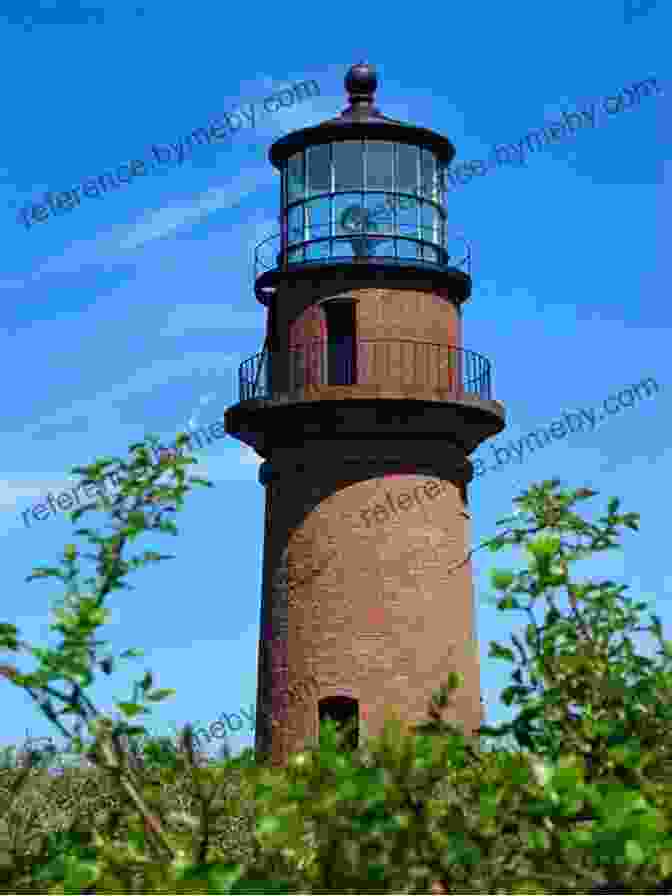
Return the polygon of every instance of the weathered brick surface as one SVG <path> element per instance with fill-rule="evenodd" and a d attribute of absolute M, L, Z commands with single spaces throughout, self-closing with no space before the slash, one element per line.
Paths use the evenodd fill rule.
<path fill-rule="evenodd" d="M 368 281 L 339 288 L 338 283 L 327 279 L 318 285 L 301 282 L 286 285 L 279 291 L 276 308 L 277 329 L 276 334 L 278 349 L 285 350 L 289 344 L 302 338 L 317 339 L 322 335 L 326 319 L 322 303 L 331 299 L 354 298 L 357 304 L 357 329 L 359 339 L 405 339 L 454 345 L 461 345 L 461 309 L 450 298 L 445 290 L 434 290 L 420 279 L 403 287 L 391 282 L 395 278 L 389 277 L 384 285 L 374 286 Z"/>
<path fill-rule="evenodd" d="M 281 430 L 268 455 L 274 477 L 267 485 L 256 748 L 278 764 L 318 735 L 318 700 L 338 695 L 355 697 L 370 734 L 379 733 L 386 709 L 396 707 L 410 724 L 426 720 L 429 697 L 455 668 L 465 679 L 448 718 L 462 723 L 469 734 L 481 724 L 479 660 L 475 629 L 471 562 L 464 562 L 471 544 L 465 492 L 473 471 L 456 438 L 416 437 L 400 419 L 396 435 L 347 441 Z M 310 291 L 292 284 L 278 294 L 273 349 L 285 353 L 291 346 L 324 336 L 324 312 L 318 302 L 337 295 L 357 298 L 357 339 L 407 340 L 461 346 L 461 313 L 446 295 L 424 289 L 369 285 L 337 293 L 334 285 Z M 450 400 L 451 384 L 430 377 L 410 385 L 401 354 L 386 383 L 380 379 L 380 366 L 369 388 L 374 397 Z M 348 398 L 350 387 L 326 387 L 317 380 L 313 400 Z"/>
<path fill-rule="evenodd" d="M 465 470 L 446 476 L 447 460 L 438 458 L 436 465 L 444 474 L 385 474 L 412 465 L 419 455 L 413 442 L 407 444 L 406 464 L 373 463 L 368 459 L 384 447 L 367 444 L 362 462 L 339 463 L 339 445 L 321 446 L 321 464 L 305 456 L 303 472 L 281 466 L 278 478 L 266 486 L 272 493 L 272 534 L 266 545 L 268 563 L 279 571 L 264 594 L 264 619 L 272 620 L 260 647 L 273 657 L 266 667 L 270 682 L 261 682 L 257 715 L 258 747 L 280 762 L 318 733 L 318 699 L 343 694 L 356 697 L 371 734 L 381 729 L 385 707 L 397 706 L 411 723 L 425 720 L 429 696 L 455 668 L 466 677 L 450 718 L 460 720 L 471 732 L 481 721 L 478 649 L 475 638 L 471 564 L 463 562 L 469 550 L 469 516 L 463 499 Z M 286 741 L 274 740 L 269 728 L 260 724 L 264 716 L 284 726 Z M 282 585 L 282 569 L 286 568 L 286 586 Z M 286 650 L 281 648 L 286 629 Z"/>
<path fill-rule="evenodd" d="M 356 299 L 357 376 L 360 392 L 380 397 L 408 397 L 442 401 L 455 394 L 460 378 L 459 365 L 462 359 L 447 347 L 461 347 L 461 311 L 456 305 L 419 284 L 415 288 L 367 287 L 356 290 L 334 291 L 334 286 L 317 296 L 305 287 L 285 290 L 276 305 L 276 326 L 272 338 L 274 357 L 274 387 L 284 393 L 297 392 L 297 383 L 318 386 L 326 382 L 326 355 L 319 345 L 326 340 L 326 316 L 324 301 L 349 297 Z M 342 395 L 332 389 L 321 397 L 336 400 L 349 396 L 345 386 Z"/>

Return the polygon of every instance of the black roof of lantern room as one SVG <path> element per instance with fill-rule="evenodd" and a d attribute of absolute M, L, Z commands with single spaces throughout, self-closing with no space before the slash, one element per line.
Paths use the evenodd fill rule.
<path fill-rule="evenodd" d="M 374 95 L 378 85 L 377 73 L 372 65 L 362 62 L 351 67 L 345 79 L 345 86 L 349 96 L 350 105 L 336 117 L 325 121 L 319 125 L 306 128 L 288 134 L 275 142 L 269 152 L 269 160 L 277 169 L 290 156 L 308 146 L 334 141 L 367 138 L 420 145 L 432 150 L 444 164 L 449 164 L 455 156 L 455 147 L 447 138 L 431 130 L 383 116 L 374 105 Z"/>

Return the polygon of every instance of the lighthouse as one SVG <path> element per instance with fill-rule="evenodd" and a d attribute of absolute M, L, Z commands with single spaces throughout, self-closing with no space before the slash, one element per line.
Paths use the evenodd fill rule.
<path fill-rule="evenodd" d="M 446 175 L 456 148 L 438 132 L 384 116 L 374 104 L 378 78 L 373 65 L 352 65 L 344 81 L 350 103 L 336 118 L 285 135 L 271 146 L 268 158 L 281 175 L 279 232 L 255 248 L 255 296 L 267 308 L 265 345 L 239 368 L 239 401 L 225 411 L 225 430 L 263 457 L 258 479 L 266 492 L 255 747 L 258 758 L 283 766 L 291 754 L 316 742 L 321 720 L 355 721 L 351 744 L 358 744 L 363 730 L 378 735 L 392 706 L 410 727 L 426 720 L 430 695 L 456 670 L 463 678 L 445 720 L 460 724 L 471 738 L 482 722 L 479 661 L 471 564 L 468 485 L 474 474 L 469 457 L 483 441 L 504 430 L 505 407 L 493 398 L 493 366 L 482 353 L 462 347 L 462 315 L 472 287 L 470 247 L 449 232 L 445 193 Z"/>

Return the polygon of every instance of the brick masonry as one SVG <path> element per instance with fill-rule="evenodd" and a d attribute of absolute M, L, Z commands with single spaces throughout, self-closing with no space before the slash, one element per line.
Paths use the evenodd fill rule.
<path fill-rule="evenodd" d="M 328 696 L 354 696 L 370 734 L 380 733 L 386 711 L 396 706 L 410 724 L 426 720 L 429 698 L 455 668 L 465 680 L 446 719 L 461 722 L 469 735 L 482 723 L 479 658 L 474 621 L 472 569 L 464 560 L 471 546 L 466 488 L 474 473 L 456 429 L 453 438 L 425 433 L 400 418 L 395 433 L 387 426 L 384 437 L 335 438 L 315 432 L 278 431 L 267 454 L 273 474 L 267 484 L 256 741 L 257 750 L 279 764 L 318 736 L 318 701 Z M 355 300 L 357 339 L 391 339 L 461 347 L 461 310 L 446 292 L 419 284 L 392 287 L 387 273 L 384 287 L 367 283 L 339 291 L 338 284 L 292 282 L 279 289 L 268 330 L 273 351 L 285 354 L 289 348 L 325 336 L 323 300 L 345 296 Z M 402 512 L 367 520 L 361 511 L 386 503 L 387 493 L 430 493 L 436 498 L 413 502 Z M 358 377 L 357 386 L 318 386 L 318 393 L 301 397 L 310 399 L 354 397 L 367 381 Z M 405 397 L 400 378 L 393 371 L 390 382 L 374 385 L 394 397 Z M 412 396 L 437 402 L 426 383 L 425 392 Z M 347 419 L 346 405 L 338 413 Z"/>

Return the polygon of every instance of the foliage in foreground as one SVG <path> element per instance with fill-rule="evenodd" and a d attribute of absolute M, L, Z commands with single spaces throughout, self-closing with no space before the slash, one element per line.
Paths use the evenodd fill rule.
<path fill-rule="evenodd" d="M 137 753 L 124 740 L 148 732 L 127 722 L 172 692 L 154 688 L 151 671 L 136 683 L 132 700 L 116 704 L 126 719 L 116 722 L 97 711 L 83 691 L 92 683 L 94 665 L 111 675 L 115 658 L 98 659 L 94 630 L 109 619 L 104 600 L 130 570 L 164 557 L 150 550 L 126 563 L 121 551 L 145 530 L 178 531 L 163 515 L 189 491 L 182 467 L 194 460 L 175 454 L 150 471 L 148 450 L 140 443 L 131 464 L 120 463 L 126 479 L 114 502 L 106 497 L 72 514 L 73 521 L 89 508 L 109 510 L 116 532 L 107 538 L 90 529 L 77 530 L 99 547 L 98 575 L 85 595 L 79 590 L 76 546 L 65 547 L 65 569 L 36 569 L 31 577 L 59 577 L 69 589 L 54 628 L 65 636 L 59 651 L 30 648 L 11 624 L 0 624 L 0 647 L 15 652 L 25 648 L 41 661 L 37 672 L 22 675 L 13 665 L 0 666 L 0 674 L 27 691 L 43 713 L 84 754 L 80 733 L 84 721 L 95 741 L 85 754 L 95 763 L 99 786 L 117 794 L 118 808 L 100 814 L 82 808 L 64 831 L 39 831 L 39 807 L 30 814 L 16 808 L 36 779 L 31 767 L 0 772 L 0 816 L 7 824 L 0 861 L 0 893 L 559 893 L 590 892 L 652 892 L 672 875 L 671 642 L 663 640 L 661 621 L 653 614 L 651 627 L 636 626 L 645 604 L 633 602 L 616 583 L 572 581 L 569 566 L 593 553 L 617 546 L 618 527 L 638 528 L 638 514 L 619 514 L 617 498 L 595 525 L 582 520 L 573 507 L 596 493 L 561 491 L 557 480 L 534 486 L 515 500 L 520 512 L 503 522 L 513 526 L 487 544 L 494 552 L 508 546 L 524 547 L 528 566 L 521 572 L 498 570 L 491 576 L 499 610 L 527 613 L 524 641 L 512 634 L 513 649 L 492 642 L 489 654 L 515 666 L 502 699 L 519 710 L 512 723 L 480 731 L 492 750 L 478 749 L 443 717 L 461 680 L 456 673 L 431 700 L 428 722 L 412 733 L 399 721 L 389 720 L 381 737 L 368 739 L 353 753 L 341 747 L 345 733 L 325 724 L 317 748 L 294 754 L 286 770 L 255 763 L 249 754 L 207 768 L 197 762 L 191 727 L 186 725 L 178 751 Z M 649 631 L 661 645 L 657 661 L 638 656 L 629 635 L 636 631 Z M 239 821 L 243 855 L 221 834 Z M 112 461 L 102 461 L 78 471 L 95 480 Z M 60 721 L 69 714 L 81 717 L 72 735 Z M 163 473 L 171 473 L 177 485 L 156 484 Z M 58 679 L 71 685 L 70 695 L 53 686 Z M 51 783 L 37 773 L 48 801 Z M 533 615 L 544 600 L 542 621 Z"/>

